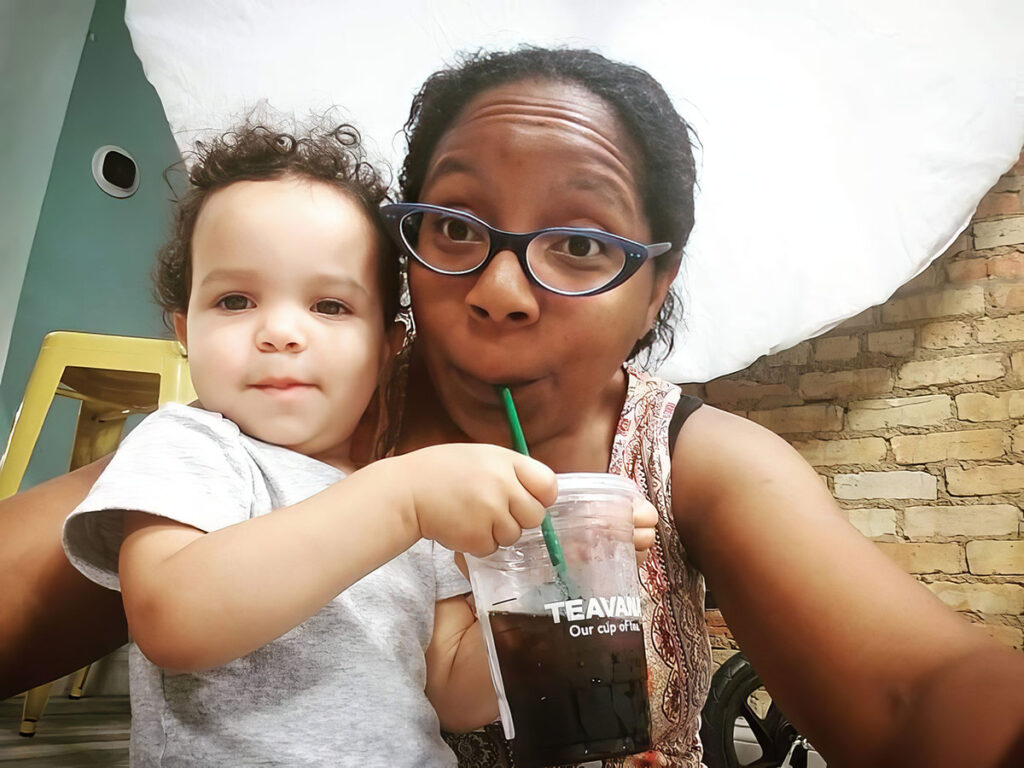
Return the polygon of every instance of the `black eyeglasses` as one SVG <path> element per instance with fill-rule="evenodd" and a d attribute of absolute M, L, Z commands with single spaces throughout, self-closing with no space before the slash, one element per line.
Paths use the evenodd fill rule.
<path fill-rule="evenodd" d="M 597 229 L 565 227 L 549 228 L 527 233 L 513 233 L 495 229 L 480 219 L 462 211 L 421 203 L 400 203 L 383 206 L 381 210 L 385 225 L 395 241 L 407 254 L 432 271 L 447 275 L 469 275 L 483 270 L 498 252 L 509 250 L 515 254 L 524 272 L 533 282 L 550 291 L 564 296 L 590 296 L 613 289 L 633 275 L 647 259 L 659 256 L 671 250 L 671 242 L 644 245 Z"/>

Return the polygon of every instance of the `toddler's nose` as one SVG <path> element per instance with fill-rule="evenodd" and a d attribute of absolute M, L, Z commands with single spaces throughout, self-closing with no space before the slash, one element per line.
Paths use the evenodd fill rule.
<path fill-rule="evenodd" d="M 301 320 L 293 312 L 281 310 L 263 312 L 263 320 L 258 330 L 256 342 L 259 349 L 265 352 L 299 352 L 306 348 L 306 338 L 303 332 Z"/>

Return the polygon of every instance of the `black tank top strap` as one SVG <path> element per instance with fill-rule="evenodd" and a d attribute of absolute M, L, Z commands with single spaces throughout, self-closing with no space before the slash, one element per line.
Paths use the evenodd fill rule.
<path fill-rule="evenodd" d="M 669 424 L 668 431 L 668 436 L 669 456 L 672 457 L 676 440 L 681 429 L 687 418 L 701 406 L 704 402 L 699 398 L 691 395 L 681 394 Z"/>

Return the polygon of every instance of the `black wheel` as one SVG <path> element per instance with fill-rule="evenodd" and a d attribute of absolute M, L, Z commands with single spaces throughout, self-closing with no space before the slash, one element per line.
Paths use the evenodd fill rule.
<path fill-rule="evenodd" d="M 704 746 L 704 759 L 708 768 L 780 768 L 798 734 L 788 720 L 767 695 L 757 674 L 743 653 L 737 653 L 725 662 L 714 675 L 702 717 L 701 736 Z M 745 723 L 752 733 L 761 753 L 759 757 L 742 760 L 737 752 L 736 736 L 738 722 Z M 806 750 L 797 746 L 790 762 L 792 768 L 806 768 Z"/>

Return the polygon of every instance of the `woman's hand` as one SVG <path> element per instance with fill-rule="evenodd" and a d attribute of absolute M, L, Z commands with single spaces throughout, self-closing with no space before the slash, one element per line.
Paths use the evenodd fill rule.
<path fill-rule="evenodd" d="M 642 565 L 649 556 L 651 547 L 655 544 L 656 528 L 659 517 L 658 512 L 652 503 L 645 499 L 641 499 L 634 504 L 633 515 L 634 537 L 634 544 L 636 552 L 637 564 Z"/>

